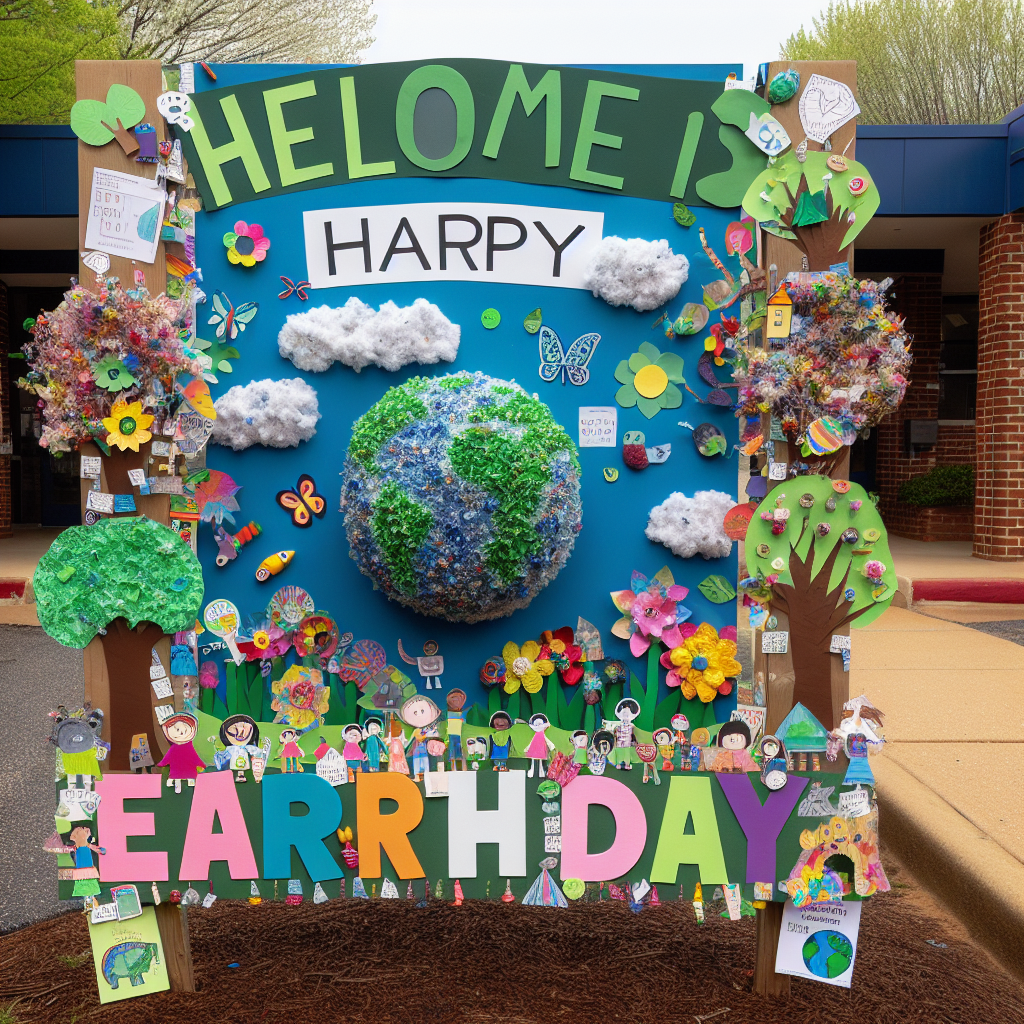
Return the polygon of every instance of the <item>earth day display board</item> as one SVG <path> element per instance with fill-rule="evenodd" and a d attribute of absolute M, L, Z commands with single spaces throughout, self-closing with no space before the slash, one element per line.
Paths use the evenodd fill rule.
<path fill-rule="evenodd" d="M 166 388 L 144 410 L 115 407 L 107 442 L 153 427 L 153 453 L 170 461 L 144 480 L 179 479 L 171 524 L 198 556 L 202 583 L 174 543 L 113 517 L 97 497 L 91 535 L 70 536 L 41 562 L 40 617 L 68 615 L 73 586 L 96 587 L 81 554 L 106 539 L 177 623 L 140 613 L 175 637 L 167 667 L 154 649 L 150 673 L 163 735 L 139 737 L 113 707 L 111 764 L 148 770 L 159 751 L 169 775 L 105 773 L 91 797 L 62 782 L 60 802 L 93 820 L 103 851 L 88 886 L 67 867 L 61 896 L 134 883 L 145 903 L 206 889 L 216 897 L 399 895 L 506 899 L 551 906 L 607 891 L 637 905 L 674 886 L 703 915 L 702 886 L 722 886 L 731 917 L 788 897 L 804 906 L 886 890 L 865 750 L 835 749 L 840 733 L 798 704 L 774 737 L 765 735 L 764 695 L 741 683 L 735 643 L 737 560 L 723 521 L 734 502 L 737 471 L 729 344 L 764 322 L 766 280 L 758 273 L 757 225 L 739 207 L 775 143 L 755 143 L 758 97 L 731 99 L 724 68 L 672 67 L 663 76 L 470 60 L 351 67 L 219 66 L 160 99 L 191 177 L 163 222 L 185 250 L 167 266 L 190 311 L 179 317 L 178 405 L 164 416 Z M 883 600 L 885 572 L 845 577 L 851 554 L 844 548 L 834 573 L 854 602 Z M 109 610 L 87 608 L 64 642 L 87 643 Z M 824 507 L 853 517 L 863 492 L 844 482 Z M 53 845 L 79 869 L 92 845 Z M 78 748 L 61 742 L 54 734 L 72 784 Z M 852 702 L 855 722 L 874 721 L 870 702 Z M 127 358 L 104 373 L 137 373 Z"/>

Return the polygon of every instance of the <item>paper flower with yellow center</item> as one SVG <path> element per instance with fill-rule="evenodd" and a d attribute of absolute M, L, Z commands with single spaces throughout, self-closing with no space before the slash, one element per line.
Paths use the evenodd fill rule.
<path fill-rule="evenodd" d="M 674 645 L 661 656 L 661 664 L 670 670 L 666 680 L 668 687 L 679 686 L 687 699 L 698 697 L 703 703 L 710 703 L 719 693 L 725 695 L 731 692 L 732 684 L 728 679 L 738 676 L 743 669 L 736 659 L 737 645 L 733 640 L 720 638 L 714 627 L 703 622 L 691 635 L 685 636 L 680 630 L 666 631 L 663 640 Z"/>
<path fill-rule="evenodd" d="M 237 221 L 232 231 L 225 233 L 222 240 L 227 250 L 227 256 L 230 263 L 250 267 L 264 260 L 270 245 L 270 240 L 264 236 L 262 227 L 257 224 L 248 224 L 243 221 Z"/>
<path fill-rule="evenodd" d="M 108 445 L 114 445 L 123 451 L 130 449 L 138 453 L 141 444 L 151 440 L 152 435 L 148 428 L 153 422 L 155 416 L 143 413 L 142 403 L 138 401 L 130 403 L 118 399 L 113 405 L 110 416 L 102 419 L 103 425 L 108 432 L 105 440 Z"/>
<path fill-rule="evenodd" d="M 510 694 L 518 691 L 521 685 L 528 693 L 537 693 L 543 685 L 543 677 L 551 675 L 554 671 L 554 664 L 549 660 L 541 657 L 541 646 L 536 641 L 530 640 L 520 646 L 513 642 L 509 642 L 504 646 L 502 654 L 506 669 L 505 692 Z"/>
<path fill-rule="evenodd" d="M 625 408 L 637 407 L 646 418 L 650 419 L 660 410 L 681 407 L 683 395 L 677 385 L 685 382 L 683 376 L 684 360 L 675 353 L 661 353 L 659 349 L 648 342 L 644 342 L 628 360 L 621 360 L 615 372 L 615 379 L 622 385 L 616 393 L 616 403 Z"/>

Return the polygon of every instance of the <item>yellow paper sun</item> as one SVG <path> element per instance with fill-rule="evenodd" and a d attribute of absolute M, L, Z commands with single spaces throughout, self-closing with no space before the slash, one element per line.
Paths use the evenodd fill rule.
<path fill-rule="evenodd" d="M 138 401 L 130 403 L 122 401 L 116 401 L 111 410 L 111 416 L 103 419 L 103 425 L 107 430 L 106 443 L 117 447 L 122 451 L 130 449 L 138 453 L 141 444 L 150 441 L 153 434 L 147 429 L 153 422 L 154 416 L 143 412 L 142 403 Z"/>

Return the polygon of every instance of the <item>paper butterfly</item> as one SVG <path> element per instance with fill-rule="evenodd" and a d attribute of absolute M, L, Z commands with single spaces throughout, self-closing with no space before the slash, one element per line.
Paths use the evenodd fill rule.
<path fill-rule="evenodd" d="M 221 339 L 226 338 L 233 341 L 238 335 L 255 316 L 259 308 L 259 304 L 254 302 L 245 302 L 236 309 L 223 291 L 218 290 L 213 293 L 213 302 L 214 312 L 207 322 L 216 326 L 216 338 Z"/>
<path fill-rule="evenodd" d="M 585 384 L 589 379 L 589 370 L 587 366 L 600 340 L 601 335 L 594 333 L 584 334 L 573 342 L 566 354 L 559 336 L 550 327 L 542 326 L 540 330 L 539 345 L 541 364 L 539 371 L 540 377 L 547 382 L 552 382 L 561 375 L 563 386 L 567 376 L 570 382 L 578 386 Z"/>
<path fill-rule="evenodd" d="M 310 527 L 314 515 L 318 518 L 324 518 L 326 507 L 325 499 L 318 494 L 313 478 L 306 473 L 299 476 L 296 488 L 279 491 L 275 497 L 280 506 L 291 513 L 294 525 L 301 527 Z"/>

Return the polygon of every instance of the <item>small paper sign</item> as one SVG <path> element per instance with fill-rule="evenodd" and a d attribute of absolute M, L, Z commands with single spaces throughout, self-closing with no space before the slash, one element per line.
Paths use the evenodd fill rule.
<path fill-rule="evenodd" d="M 162 724 L 165 721 L 175 713 L 175 709 L 173 705 L 158 705 L 154 708 L 158 722 Z"/>
<path fill-rule="evenodd" d="M 101 474 L 101 468 L 102 466 L 101 457 L 86 456 L 82 456 L 80 464 L 80 477 L 86 479 L 99 479 Z"/>
<path fill-rule="evenodd" d="M 544 851 L 552 853 L 561 853 L 561 835 L 546 835 L 545 838 Z"/>
<path fill-rule="evenodd" d="M 133 486 L 140 487 L 144 486 L 146 483 L 146 475 L 144 469 L 139 468 L 137 469 L 128 469 L 128 477 Z"/>
<path fill-rule="evenodd" d="M 136 505 L 134 495 L 130 494 L 118 494 L 114 496 L 114 510 L 116 513 L 127 512 L 132 512 L 136 511 Z"/>
<path fill-rule="evenodd" d="M 173 696 L 173 689 L 169 679 L 166 676 L 161 678 L 152 680 L 152 685 L 155 693 L 158 699 L 165 699 Z"/>
<path fill-rule="evenodd" d="M 773 899 L 773 883 L 769 882 L 754 882 L 754 900 L 768 902 Z"/>
<path fill-rule="evenodd" d="M 87 495 L 87 509 L 98 512 L 107 513 L 114 513 L 114 495 L 112 494 L 100 491 L 89 491 Z"/>
<path fill-rule="evenodd" d="M 207 893 L 202 900 L 202 906 L 208 910 L 216 902 L 217 896 L 213 893 Z"/>
<path fill-rule="evenodd" d="M 782 654 L 787 652 L 788 648 L 788 631 L 771 631 L 762 633 L 761 651 L 765 654 Z"/>
<path fill-rule="evenodd" d="M 165 457 L 170 455 L 171 447 L 171 442 L 154 440 L 151 444 L 151 449 L 152 455 L 156 456 Z"/>
<path fill-rule="evenodd" d="M 815 903 L 801 909 L 787 899 L 784 908 L 775 967 L 777 973 L 787 974 L 850 989 L 856 952 L 862 904 L 858 901 Z"/>
<path fill-rule="evenodd" d="M 117 907 L 116 903 L 108 903 L 94 906 L 91 912 L 91 924 L 97 924 L 106 921 L 113 921 L 118 919 Z"/>
<path fill-rule="evenodd" d="M 831 639 L 830 648 L 830 653 L 838 653 L 851 650 L 851 637 L 847 635 L 832 635 Z"/>
<path fill-rule="evenodd" d="M 163 677 L 167 674 L 162 664 L 158 660 L 157 662 L 149 667 L 150 680 L 155 680 Z"/>
<path fill-rule="evenodd" d="M 156 494 L 183 494 L 183 479 L 178 476 L 158 476 L 149 478 L 149 488 L 151 493 Z"/>
<path fill-rule="evenodd" d="M 543 819 L 544 833 L 547 835 L 554 835 L 560 833 L 560 816 L 554 816 L 552 817 L 546 817 Z"/>
<path fill-rule="evenodd" d="M 783 462 L 774 462 L 769 465 L 769 479 L 779 481 L 787 479 L 787 472 L 788 464 Z"/>
<path fill-rule="evenodd" d="M 617 409 L 613 407 L 579 407 L 579 447 L 588 447 L 612 448 L 616 447 L 617 428 Z"/>

